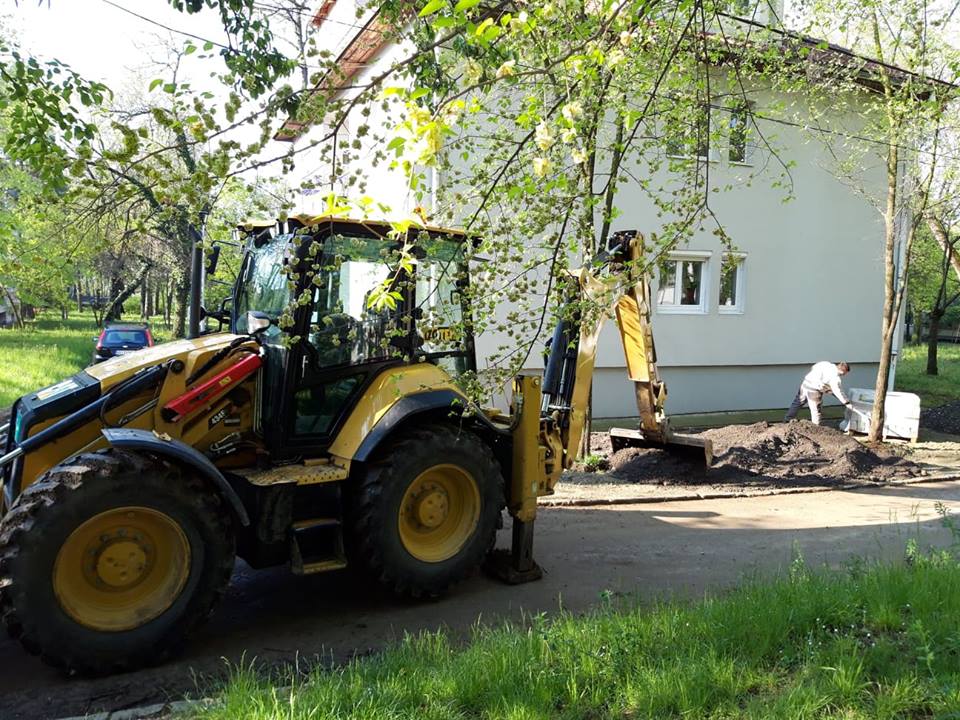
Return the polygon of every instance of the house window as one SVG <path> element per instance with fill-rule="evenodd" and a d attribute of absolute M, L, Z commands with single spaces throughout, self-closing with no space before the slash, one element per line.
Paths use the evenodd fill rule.
<path fill-rule="evenodd" d="M 719 286 L 718 309 L 720 313 L 733 314 L 743 312 L 744 276 L 744 257 L 740 255 L 727 255 L 722 260 Z"/>
<path fill-rule="evenodd" d="M 706 274 L 707 256 L 685 254 L 672 256 L 658 264 L 658 278 L 657 307 L 663 312 L 689 313 L 706 313 Z"/>
<path fill-rule="evenodd" d="M 730 108 L 730 114 L 728 131 L 729 137 L 728 158 L 730 162 L 739 163 L 747 163 L 749 159 L 749 145 L 750 127 L 752 123 L 752 112 L 751 103 L 741 102 Z"/>
<path fill-rule="evenodd" d="M 743 18 L 752 18 L 757 4 L 755 0 L 726 0 L 723 6 L 725 12 L 731 15 Z"/>
<path fill-rule="evenodd" d="M 711 124 L 709 106 L 701 106 L 691 120 L 682 120 L 677 127 L 668 128 L 665 148 L 666 154 L 671 157 L 686 158 L 697 157 L 703 159 L 711 159 L 710 136 L 710 130 Z"/>

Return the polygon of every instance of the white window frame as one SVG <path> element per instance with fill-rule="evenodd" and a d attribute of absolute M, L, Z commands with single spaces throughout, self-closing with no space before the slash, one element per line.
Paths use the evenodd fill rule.
<path fill-rule="evenodd" d="M 717 286 L 717 302 L 718 314 L 725 315 L 743 315 L 745 308 L 745 269 L 747 254 L 739 252 L 730 252 L 722 254 L 719 264 Z M 719 293 L 722 283 L 722 275 L 724 262 L 728 260 L 735 260 L 737 264 L 737 270 L 735 286 L 735 295 L 737 301 L 735 305 L 721 305 Z"/>
<path fill-rule="evenodd" d="M 728 107 L 725 134 L 725 151 L 727 162 L 732 166 L 752 166 L 754 162 L 754 146 L 752 142 L 754 132 L 756 102 L 750 101 L 741 101 Z M 736 111 L 744 108 L 746 112 L 746 126 L 744 132 L 744 156 L 742 160 L 734 160 L 730 156 L 733 147 L 732 142 L 733 136 L 731 122 Z"/>
<path fill-rule="evenodd" d="M 701 275 L 700 304 L 696 305 L 668 304 L 661 304 L 659 300 L 660 280 L 658 262 L 657 283 L 657 291 L 655 297 L 656 313 L 671 314 L 704 315 L 709 312 L 710 303 L 709 299 L 712 291 L 710 279 L 712 251 L 674 251 L 669 253 L 666 259 L 667 262 L 681 263 L 687 261 L 702 262 Z M 674 289 L 674 299 L 676 300 L 681 285 L 678 281 Z M 679 272 L 674 276 L 679 278 Z"/>
<path fill-rule="evenodd" d="M 671 131 L 665 128 L 664 137 L 664 153 L 667 158 L 675 160 L 692 161 L 699 161 L 719 163 L 721 158 L 720 151 L 717 144 L 711 136 L 715 126 L 714 109 L 709 103 L 704 109 L 707 120 L 707 152 L 705 156 L 698 153 L 688 154 L 678 154 L 669 152 L 669 148 L 671 137 Z M 683 141 L 687 137 L 681 133 L 679 140 Z"/>

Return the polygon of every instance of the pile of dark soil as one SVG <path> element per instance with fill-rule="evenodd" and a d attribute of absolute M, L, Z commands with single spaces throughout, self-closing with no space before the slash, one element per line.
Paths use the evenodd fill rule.
<path fill-rule="evenodd" d="M 960 401 L 955 401 L 933 408 L 925 409 L 921 411 L 920 422 L 921 426 L 939 432 L 957 435 L 960 435 Z"/>
<path fill-rule="evenodd" d="M 626 448 L 610 456 L 611 474 L 622 482 L 667 485 L 720 485 L 737 484 L 748 486 L 788 487 L 844 484 L 858 479 L 882 482 L 921 475 L 921 467 L 884 448 L 872 449 L 835 429 L 800 421 L 787 424 L 762 422 L 749 425 L 734 425 L 705 431 L 703 435 L 714 442 L 714 464 L 709 470 L 692 458 L 662 449 Z M 596 452 L 609 451 L 609 440 L 604 444 L 599 436 Z"/>

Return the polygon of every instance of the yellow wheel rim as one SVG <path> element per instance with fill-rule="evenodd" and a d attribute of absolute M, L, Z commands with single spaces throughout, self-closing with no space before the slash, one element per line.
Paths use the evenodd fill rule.
<path fill-rule="evenodd" d="M 473 534 L 477 526 L 480 513 L 480 496 L 478 486 L 472 475 L 459 466 L 448 464 L 440 464 L 427 469 L 414 479 L 404 494 L 399 511 L 399 534 L 405 549 L 414 557 L 425 562 L 442 562 L 456 555 Z"/>
<path fill-rule="evenodd" d="M 59 551 L 53 569 L 54 592 L 63 610 L 81 625 L 100 631 L 124 631 L 143 625 L 166 611 L 180 595 L 189 575 L 190 565 L 190 545 L 178 523 L 163 513 L 145 507 L 121 507 L 101 513 L 88 520 L 71 533 Z"/>

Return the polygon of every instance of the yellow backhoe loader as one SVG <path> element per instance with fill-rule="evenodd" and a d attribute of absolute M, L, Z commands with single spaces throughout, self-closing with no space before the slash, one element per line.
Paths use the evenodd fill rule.
<path fill-rule="evenodd" d="M 156 663 L 171 655 L 210 613 L 229 581 L 236 554 L 256 568 L 288 563 L 295 573 L 315 573 L 357 564 L 392 591 L 416 597 L 437 595 L 487 561 L 491 570 L 511 583 L 535 579 L 541 574 L 531 555 L 538 497 L 550 494 L 563 471 L 574 463 L 583 430 L 601 316 L 588 322 L 569 312 L 554 334 L 543 375 L 520 375 L 514 382 L 511 412 L 504 414 L 475 407 L 456 380 L 476 368 L 468 296 L 468 235 L 436 228 L 418 228 L 398 239 L 389 225 L 322 217 L 243 227 L 245 249 L 230 308 L 207 314 L 231 330 L 170 342 L 109 360 L 16 401 L 1 463 L 3 488 L 0 534 L 0 611 L 9 630 L 28 651 L 67 671 L 100 675 Z M 571 302 L 581 293 L 600 300 L 614 295 L 630 376 L 636 384 L 641 427 L 615 434 L 616 443 L 686 444 L 702 452 L 704 443 L 672 436 L 663 411 L 665 391 L 656 370 L 645 283 L 636 278 L 617 290 L 625 275 L 606 273 L 599 265 L 576 274 Z M 617 234 L 603 259 L 608 267 L 627 266 L 641 257 L 638 234 Z M 513 518 L 513 549 L 500 555 L 491 553 L 504 506 Z"/>

